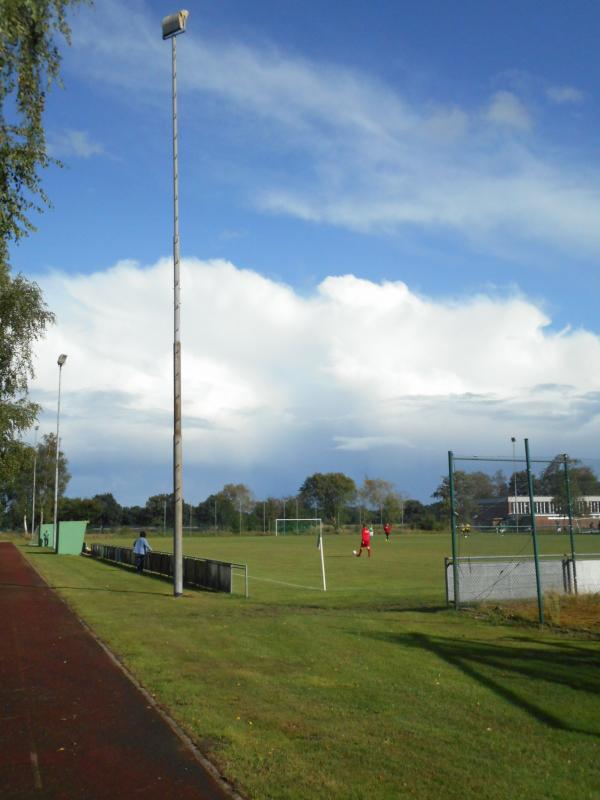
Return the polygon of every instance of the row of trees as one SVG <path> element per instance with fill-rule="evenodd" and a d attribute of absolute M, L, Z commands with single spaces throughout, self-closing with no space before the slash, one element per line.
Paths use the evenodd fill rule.
<path fill-rule="evenodd" d="M 305 479 L 297 494 L 278 498 L 273 496 L 258 501 L 246 485 L 229 483 L 197 505 L 184 503 L 184 526 L 221 529 L 273 530 L 276 518 L 301 518 L 320 517 L 335 526 L 366 520 L 381 523 L 385 520 L 402 523 L 407 503 L 405 496 L 396 490 L 393 484 L 382 479 L 366 477 L 360 488 L 351 478 L 341 473 L 317 473 Z M 56 448 L 56 437 L 50 433 L 35 447 L 20 443 L 15 452 L 12 468 L 0 481 L 0 524 L 6 528 L 32 527 L 31 516 L 35 507 L 35 525 L 52 518 L 53 513 Z M 98 494 L 90 498 L 69 498 L 64 495 L 70 478 L 66 456 L 59 452 L 59 506 L 61 519 L 88 519 L 93 527 L 140 526 L 171 528 L 173 524 L 172 494 L 160 494 L 149 497 L 143 506 L 122 507 L 110 493 Z M 411 505 L 416 501 L 408 501 L 408 512 L 410 517 Z"/>
<path fill-rule="evenodd" d="M 414 528 L 433 530 L 447 526 L 449 510 L 449 482 L 446 476 L 432 494 L 433 503 L 424 504 L 397 490 L 393 483 L 380 478 L 366 477 L 360 487 L 344 473 L 316 473 L 307 477 L 295 495 L 257 499 L 246 485 L 230 483 L 198 504 L 184 503 L 184 527 L 221 530 L 274 530 L 276 518 L 304 518 L 319 517 L 336 528 L 346 524 L 360 524 L 365 521 L 378 524 L 388 521 Z M 30 526 L 33 503 L 33 475 L 35 471 L 35 524 L 52 519 L 53 512 L 56 446 L 55 436 L 49 433 L 34 447 L 20 443 L 12 448 L 13 457 L 10 471 L 0 476 L 0 525 L 5 528 L 18 529 Z M 59 494 L 61 519 L 87 519 L 92 526 L 103 529 L 124 526 L 171 529 L 173 525 L 172 495 L 168 493 L 153 495 L 141 506 L 121 506 L 111 493 L 97 494 L 90 498 L 71 498 L 64 496 L 70 477 L 66 456 L 59 452 Z M 501 471 L 491 475 L 479 471 L 469 473 L 458 470 L 454 473 L 456 507 L 461 521 L 474 521 L 482 499 L 504 498 L 513 493 L 523 496 L 528 495 L 527 473 L 519 470 L 506 477 Z M 539 475 L 533 478 L 534 494 L 552 497 L 557 510 L 566 514 L 567 500 L 563 456 L 556 456 Z M 573 460 L 569 464 L 571 495 L 574 502 L 586 495 L 600 495 L 600 481 L 591 468 Z"/>

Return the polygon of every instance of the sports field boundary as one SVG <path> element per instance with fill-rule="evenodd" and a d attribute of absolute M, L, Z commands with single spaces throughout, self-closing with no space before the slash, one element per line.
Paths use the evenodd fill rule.
<path fill-rule="evenodd" d="M 255 576 L 257 575 L 249 575 L 249 580 L 266 582 L 280 585 L 292 588 L 297 588 L 309 591 L 323 592 L 322 587 L 315 586 L 311 586 L 283 581 L 276 579 L 267 577 Z"/>

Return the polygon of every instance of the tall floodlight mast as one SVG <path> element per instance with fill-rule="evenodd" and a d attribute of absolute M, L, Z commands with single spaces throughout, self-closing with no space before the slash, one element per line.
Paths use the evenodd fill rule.
<path fill-rule="evenodd" d="M 173 567 L 174 583 L 174 597 L 180 596 L 183 591 L 183 555 L 182 538 L 183 516 L 182 463 L 181 387 L 181 351 L 180 328 L 180 268 L 179 233 L 178 157 L 176 43 L 176 36 L 185 32 L 187 19 L 189 12 L 185 9 L 164 18 L 162 22 L 162 40 L 171 39 L 172 45 L 172 104 L 174 215 L 173 249 L 174 269 L 174 424 L 173 451 L 174 501 Z"/>

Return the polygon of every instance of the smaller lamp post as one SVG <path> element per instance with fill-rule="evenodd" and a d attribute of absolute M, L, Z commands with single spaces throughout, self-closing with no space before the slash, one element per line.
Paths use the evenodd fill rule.
<path fill-rule="evenodd" d="M 37 457 L 37 433 L 39 429 L 39 425 L 36 425 L 34 429 L 35 430 L 34 443 L 34 459 L 33 474 L 32 497 L 32 506 L 31 529 L 31 537 L 33 538 L 35 531 L 35 512 L 36 490 Z"/>
<path fill-rule="evenodd" d="M 56 450 L 55 469 L 55 486 L 54 507 L 53 530 L 53 545 L 56 550 L 58 543 L 57 534 L 58 512 L 58 496 L 59 474 L 59 444 L 60 440 L 59 436 L 60 414 L 61 386 L 61 382 L 62 368 L 67 359 L 67 354 L 61 354 L 58 358 L 57 363 L 59 367 L 58 401 L 57 408 Z"/>

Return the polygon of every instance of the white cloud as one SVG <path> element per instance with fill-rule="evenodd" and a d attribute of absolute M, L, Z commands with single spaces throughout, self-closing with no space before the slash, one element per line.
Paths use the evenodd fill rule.
<path fill-rule="evenodd" d="M 399 88 L 344 65 L 314 62 L 265 45 L 260 48 L 206 37 L 191 24 L 179 53 L 181 101 L 191 122 L 194 113 L 185 94 L 218 98 L 212 114 L 235 114 L 235 124 L 214 124 L 221 138 L 231 129 L 243 142 L 243 171 L 250 202 L 261 210 L 360 230 L 396 233 L 404 227 L 453 231 L 487 249 L 511 247 L 522 255 L 524 243 L 586 256 L 600 252 L 600 172 L 579 166 L 539 130 L 535 130 L 530 112 L 513 92 L 500 91 L 478 106 L 460 106 L 450 98 L 444 103 L 404 98 Z M 156 34 L 157 27 L 139 3 L 128 11 L 136 37 L 121 28 L 121 5 L 106 0 L 91 14 L 82 15 L 75 29 L 74 53 L 79 55 L 78 70 L 127 90 L 126 96 L 138 102 L 157 103 L 169 89 L 169 53 Z M 295 166 L 278 180 L 268 171 L 252 171 L 252 146 L 290 158 Z M 575 102 L 577 89 L 554 87 L 555 100 Z M 205 127 L 204 116 L 196 123 Z"/>
<path fill-rule="evenodd" d="M 326 278 L 311 297 L 301 297 L 288 287 L 223 261 L 203 262 L 190 259 L 183 262 L 183 404 L 186 465 L 204 464 L 233 476 L 242 467 L 258 470 L 278 464 L 283 475 L 301 457 L 320 470 L 335 451 L 342 457 L 362 459 L 377 451 L 377 471 L 389 475 L 402 449 L 418 455 L 458 447 L 478 453 L 521 429 L 551 453 L 600 443 L 596 421 L 600 412 L 600 338 L 583 330 L 550 332 L 546 314 L 525 298 L 476 296 L 438 301 L 417 295 L 401 281 L 378 284 L 349 275 Z M 51 426 L 56 397 L 56 355 L 64 351 L 69 357 L 63 371 L 62 439 L 69 457 L 93 462 L 108 458 L 124 484 L 131 469 L 142 470 L 150 463 L 169 463 L 172 428 L 172 264 L 167 258 L 148 268 L 126 261 L 104 272 L 76 277 L 56 273 L 40 281 L 48 303 L 57 313 L 58 323 L 37 349 L 37 376 L 33 395 L 46 406 L 46 424 Z"/>
<path fill-rule="evenodd" d="M 67 158 L 71 157 L 87 159 L 93 156 L 105 154 L 105 148 L 101 143 L 93 141 L 89 133 L 85 131 L 68 129 L 61 132 L 57 132 L 50 134 L 48 148 L 51 155 L 60 158 Z"/>
<path fill-rule="evenodd" d="M 506 91 L 500 91 L 495 93 L 491 101 L 486 117 L 489 122 L 524 131 L 529 131 L 532 127 L 532 120 L 530 115 L 523 103 L 513 93 Z"/>
<path fill-rule="evenodd" d="M 557 104 L 573 104 L 577 105 L 582 103 L 584 99 L 584 93 L 580 90 L 570 86 L 551 86 L 546 89 L 546 94 L 549 100 Z"/>

